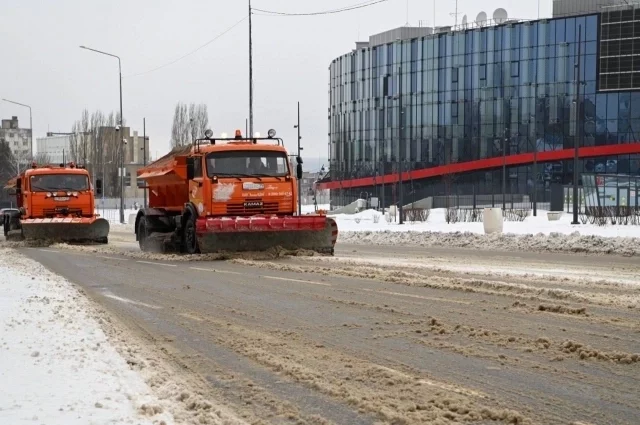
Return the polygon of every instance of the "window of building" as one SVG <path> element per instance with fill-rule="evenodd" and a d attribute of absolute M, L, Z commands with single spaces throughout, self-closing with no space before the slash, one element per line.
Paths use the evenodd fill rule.
<path fill-rule="evenodd" d="M 519 62 L 517 61 L 512 61 L 511 64 L 511 77 L 519 77 Z"/>
<path fill-rule="evenodd" d="M 479 79 L 482 80 L 486 80 L 487 77 L 486 72 L 486 65 L 484 64 L 480 65 L 479 66 Z"/>
<path fill-rule="evenodd" d="M 635 60 L 640 58 L 640 20 L 634 20 L 633 10 L 603 12 L 600 27 L 600 50 L 598 60 L 600 68 L 598 79 L 600 91 L 635 90 L 640 89 L 640 72 L 634 72 L 638 69 L 634 65 Z M 593 21 L 589 21 L 588 25 L 593 25 Z"/>

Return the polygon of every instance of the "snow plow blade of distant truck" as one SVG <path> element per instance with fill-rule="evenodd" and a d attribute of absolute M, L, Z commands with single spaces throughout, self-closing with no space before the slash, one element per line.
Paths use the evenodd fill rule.
<path fill-rule="evenodd" d="M 110 227 L 108 221 L 102 218 L 91 217 L 93 218 L 56 218 L 26 219 L 21 221 L 22 233 L 26 240 L 47 240 L 57 242 L 96 243 L 107 243 Z"/>
<path fill-rule="evenodd" d="M 338 233 L 336 221 L 325 216 L 308 215 L 302 216 L 271 217 L 267 216 L 237 217 L 203 218 L 198 219 L 196 223 L 196 234 L 199 248 L 201 253 L 264 251 L 277 247 L 289 250 L 303 249 L 325 254 L 333 255 Z"/>

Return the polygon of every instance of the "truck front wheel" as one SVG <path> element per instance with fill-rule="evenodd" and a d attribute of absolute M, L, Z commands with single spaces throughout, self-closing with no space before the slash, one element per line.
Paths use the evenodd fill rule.
<path fill-rule="evenodd" d="M 195 218 L 190 214 L 185 223 L 183 228 L 182 243 L 183 252 L 187 254 L 196 254 L 198 251 L 198 247 L 196 233 Z"/>

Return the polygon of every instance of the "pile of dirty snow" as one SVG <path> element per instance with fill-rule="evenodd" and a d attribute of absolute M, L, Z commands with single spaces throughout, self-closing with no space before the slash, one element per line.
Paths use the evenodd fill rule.
<path fill-rule="evenodd" d="M 612 237 L 606 237 L 591 235 L 582 235 L 577 232 L 569 234 L 552 233 L 547 235 L 541 233 L 520 235 L 512 234 L 479 234 L 468 232 L 455 232 L 451 233 L 406 231 L 407 232 L 387 231 L 340 231 L 337 242 L 347 244 L 403 246 L 407 245 L 469 248 L 474 249 L 490 249 L 508 251 L 569 252 L 574 253 L 603 254 L 613 254 L 631 256 L 640 256 L 640 238 Z"/>

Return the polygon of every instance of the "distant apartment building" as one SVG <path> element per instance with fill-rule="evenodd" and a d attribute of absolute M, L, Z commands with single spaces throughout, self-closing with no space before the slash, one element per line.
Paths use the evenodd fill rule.
<path fill-rule="evenodd" d="M 19 160 L 25 160 L 29 158 L 31 153 L 30 143 L 31 137 L 31 129 L 20 128 L 18 118 L 19 117 L 13 115 L 11 119 L 3 119 L 0 131 L 0 140 L 7 142 L 15 158 Z"/>
<path fill-rule="evenodd" d="M 57 164 L 63 163 L 69 161 L 70 157 L 71 135 L 52 135 L 48 134 L 47 137 L 37 138 L 36 141 L 36 158 L 46 158 L 50 163 Z"/>

